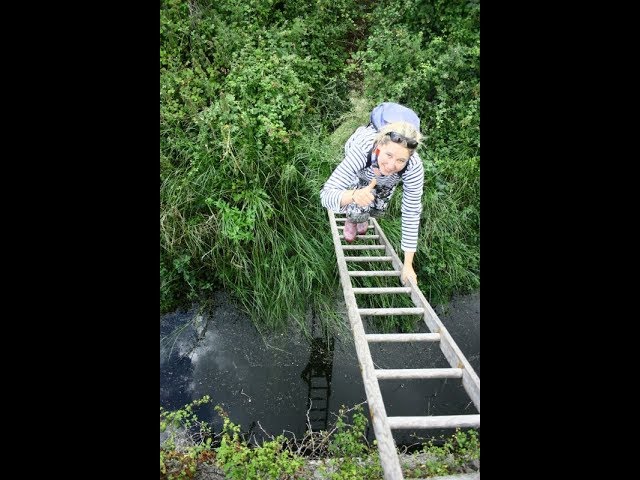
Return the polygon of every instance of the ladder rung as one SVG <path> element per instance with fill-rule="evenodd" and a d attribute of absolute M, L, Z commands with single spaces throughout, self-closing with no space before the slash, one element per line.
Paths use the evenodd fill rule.
<path fill-rule="evenodd" d="M 435 368 L 433 369 L 376 369 L 375 374 L 378 379 L 425 379 L 448 378 L 462 378 L 462 368 Z"/>
<path fill-rule="evenodd" d="M 433 416 L 410 416 L 388 417 L 386 418 L 391 429 L 404 429 L 415 428 L 419 429 L 442 428 L 469 427 L 480 427 L 480 414 L 471 414 L 469 415 Z"/>
<path fill-rule="evenodd" d="M 337 229 L 340 230 L 344 230 L 345 227 L 343 226 L 337 226 Z M 371 225 L 368 225 L 367 228 L 368 229 L 372 229 L 375 228 Z"/>
<path fill-rule="evenodd" d="M 358 235 L 357 238 L 360 239 L 378 239 L 379 237 L 379 235 Z M 345 239 L 343 235 L 339 235 L 340 240 L 341 239 Z"/>
<path fill-rule="evenodd" d="M 392 261 L 392 256 L 344 256 L 345 261 L 358 262 L 366 262 L 387 261 Z"/>
<path fill-rule="evenodd" d="M 352 289 L 354 294 L 372 294 L 395 293 L 411 293 L 411 287 L 354 287 Z"/>
<path fill-rule="evenodd" d="M 407 333 L 405 334 L 366 334 L 365 337 L 368 342 L 403 342 L 426 341 L 440 341 L 440 333 Z"/>
<path fill-rule="evenodd" d="M 423 314 L 425 309 L 418 307 L 414 307 L 412 308 L 359 308 L 358 311 L 361 315 L 402 315 Z"/>
<path fill-rule="evenodd" d="M 343 250 L 384 250 L 386 246 L 382 245 L 344 245 L 342 246 Z"/>
<path fill-rule="evenodd" d="M 384 270 L 379 270 L 377 271 L 348 271 L 349 276 L 354 277 L 379 276 L 400 276 L 402 271 Z"/>

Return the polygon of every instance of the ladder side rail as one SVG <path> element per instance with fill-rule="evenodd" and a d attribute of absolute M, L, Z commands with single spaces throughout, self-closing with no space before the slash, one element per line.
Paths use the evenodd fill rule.
<path fill-rule="evenodd" d="M 355 345 L 357 355 L 360 366 L 372 423 L 377 441 L 380 458 L 385 480 L 402 480 L 403 476 L 392 433 L 388 422 L 385 408 L 368 344 L 365 337 L 365 331 L 359 314 L 355 296 L 353 292 L 351 283 L 334 214 L 331 210 L 327 209 L 329 218 L 340 277 Z"/>
<path fill-rule="evenodd" d="M 424 308 L 424 320 L 431 333 L 441 333 L 440 348 L 451 367 L 456 368 L 463 368 L 462 384 L 477 410 L 480 411 L 480 380 L 470 364 L 451 336 L 446 328 L 420 290 L 412 280 L 408 278 L 407 283 L 411 290 L 411 298 L 416 306 Z M 392 257 L 392 264 L 395 270 L 402 271 L 403 264 L 388 240 L 375 218 L 371 218 L 374 228 L 375 233 L 379 235 L 381 242 L 387 247 L 386 254 Z"/>
<path fill-rule="evenodd" d="M 410 279 L 409 283 L 412 288 L 411 296 L 415 304 L 422 306 L 425 310 L 424 318 L 426 323 L 435 325 L 441 335 L 440 348 L 451 367 L 463 369 L 462 383 L 465 390 L 473 402 L 476 408 L 480 413 L 480 380 L 474 370 L 448 331 L 426 299 L 420 290 L 414 286 L 413 282 Z"/>

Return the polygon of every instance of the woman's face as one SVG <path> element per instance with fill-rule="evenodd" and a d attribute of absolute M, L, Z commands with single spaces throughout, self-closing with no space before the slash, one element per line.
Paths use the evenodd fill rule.
<path fill-rule="evenodd" d="M 378 162 L 382 175 L 386 176 L 400 171 L 406 164 L 410 156 L 410 150 L 397 143 L 389 142 L 388 143 L 379 147 Z"/>

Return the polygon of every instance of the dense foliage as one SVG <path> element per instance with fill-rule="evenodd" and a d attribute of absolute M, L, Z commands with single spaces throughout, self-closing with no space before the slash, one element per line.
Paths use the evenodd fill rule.
<path fill-rule="evenodd" d="M 479 288 L 479 2 L 470 1 L 424 1 L 295 0 L 207 1 L 162 0 L 160 12 L 160 268 L 161 313 L 195 301 L 202 302 L 215 287 L 229 289 L 257 322 L 275 328 L 293 320 L 301 325 L 310 307 L 324 319 L 334 318 L 334 296 L 339 291 L 336 264 L 325 210 L 320 206 L 319 189 L 341 157 L 342 144 L 357 125 L 366 122 L 369 109 L 380 101 L 399 101 L 411 106 L 421 116 L 427 141 L 421 152 L 426 168 L 424 211 L 415 265 L 424 293 L 432 303 L 446 301 L 451 294 Z M 396 218 L 385 219 L 381 224 L 399 250 L 399 210 L 395 201 Z"/>
<path fill-rule="evenodd" d="M 204 396 L 177 410 L 160 409 L 160 479 L 183 480 L 197 477 L 198 469 L 205 466 L 213 466 L 228 479 L 249 480 L 285 479 L 378 480 L 384 477 L 375 442 L 371 446 L 367 440 L 368 421 L 361 403 L 349 409 L 342 405 L 335 420 L 326 430 L 314 431 L 309 427 L 301 439 L 282 434 L 260 442 L 249 442 L 240 425 L 233 423 L 226 412 L 218 405 L 213 408 L 223 420 L 222 432 L 215 433 L 212 425 L 199 419 L 194 409 L 210 402 L 210 396 Z M 448 438 L 432 439 L 422 444 L 420 451 L 404 456 L 401 467 L 406 478 L 420 478 L 476 471 L 480 456 L 479 432 L 475 429 L 457 430 Z M 315 460 L 316 467 L 309 461 Z"/>

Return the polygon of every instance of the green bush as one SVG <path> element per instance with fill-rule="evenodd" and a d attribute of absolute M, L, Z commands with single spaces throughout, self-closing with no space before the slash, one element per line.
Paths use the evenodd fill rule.
<path fill-rule="evenodd" d="M 286 440 L 282 434 L 270 441 L 266 441 L 262 445 L 251 448 L 240 434 L 240 427 L 232 423 L 228 417 L 218 405 L 216 409 L 223 418 L 223 432 L 220 446 L 216 449 L 217 457 L 216 462 L 223 468 L 227 478 L 239 480 L 284 480 L 293 478 L 296 473 L 303 466 L 304 462 L 302 458 L 292 454 L 284 447 Z"/>
<path fill-rule="evenodd" d="M 377 3 L 348 0 L 222 2 L 171 0 L 161 2 L 160 43 L 160 233 L 161 313 L 194 301 L 204 302 L 213 288 L 229 289 L 256 321 L 278 329 L 293 321 L 301 326 L 309 308 L 331 313 L 337 282 L 335 261 L 326 213 L 320 205 L 318 191 L 342 155 L 342 145 L 334 144 L 329 134 L 354 118 L 349 101 L 349 88 L 362 89 L 367 109 L 383 100 L 396 100 L 412 106 L 421 116 L 427 140 L 421 152 L 427 172 L 421 233 L 415 265 L 420 281 L 430 286 L 425 292 L 431 301 L 446 301 L 452 292 L 473 290 L 479 286 L 479 2 L 418 1 Z M 398 224 L 389 219 L 390 238 L 399 247 Z"/>

